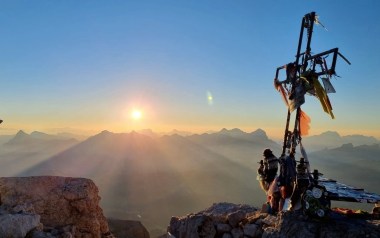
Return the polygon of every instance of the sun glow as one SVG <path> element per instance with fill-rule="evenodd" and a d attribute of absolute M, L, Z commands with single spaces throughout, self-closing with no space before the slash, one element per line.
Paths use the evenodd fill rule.
<path fill-rule="evenodd" d="M 138 110 L 133 110 L 132 113 L 132 117 L 134 120 L 138 120 L 142 118 L 142 112 Z"/>

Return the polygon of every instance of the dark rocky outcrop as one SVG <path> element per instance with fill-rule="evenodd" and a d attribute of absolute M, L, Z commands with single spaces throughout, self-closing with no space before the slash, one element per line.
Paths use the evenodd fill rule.
<path fill-rule="evenodd" d="M 182 217 L 173 217 L 168 228 L 168 233 L 161 237 L 182 238 L 257 238 L 261 237 L 270 238 L 299 237 L 317 238 L 322 237 L 326 238 L 347 237 L 380 237 L 380 220 L 348 218 L 344 216 L 333 213 L 330 217 L 325 220 L 314 220 L 304 215 L 299 211 L 290 211 L 281 213 L 276 216 L 260 212 L 256 208 L 245 205 L 236 205 L 228 203 L 218 203 L 203 211 Z"/>
<path fill-rule="evenodd" d="M 147 230 L 140 221 L 127 220 L 113 219 L 109 218 L 107 219 L 109 226 L 110 230 L 115 237 L 120 238 L 150 238 L 149 232 Z"/>

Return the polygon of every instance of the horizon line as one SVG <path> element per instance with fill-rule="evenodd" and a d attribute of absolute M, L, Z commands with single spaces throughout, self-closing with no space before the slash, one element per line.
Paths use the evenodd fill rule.
<path fill-rule="evenodd" d="M 70 128 L 56 128 L 40 130 L 13 129 L 9 129 L 5 131 L 13 131 L 13 133 L 2 133 L 4 130 L 4 128 L 0 128 L 0 136 L 11 136 L 15 135 L 21 131 L 29 135 L 34 132 L 38 132 L 50 135 L 57 135 L 65 133 L 76 135 L 76 136 L 91 137 L 101 133 L 105 131 L 116 134 L 129 133 L 133 133 L 133 132 L 141 134 L 145 132 L 149 132 L 158 136 L 172 135 L 177 134 L 183 136 L 198 135 L 219 133 L 225 130 L 227 131 L 240 130 L 240 131 L 248 134 L 256 132 L 262 130 L 266 134 L 269 139 L 276 140 L 283 140 L 283 135 L 278 136 L 268 135 L 268 133 L 265 129 L 259 128 L 252 130 L 246 130 L 236 127 L 232 128 L 224 127 L 218 130 L 207 130 L 200 132 L 193 132 L 189 130 L 185 130 L 173 129 L 169 131 L 156 131 L 152 129 L 148 128 L 142 129 L 134 129 L 127 131 L 115 131 L 107 129 L 101 130 L 86 130 Z M 336 133 L 341 137 L 348 136 L 361 136 L 372 137 L 379 141 L 380 139 L 375 136 L 370 135 L 366 134 L 342 134 L 338 131 L 327 130 L 322 132 L 305 136 L 303 138 L 314 136 L 318 136 L 329 132 Z"/>

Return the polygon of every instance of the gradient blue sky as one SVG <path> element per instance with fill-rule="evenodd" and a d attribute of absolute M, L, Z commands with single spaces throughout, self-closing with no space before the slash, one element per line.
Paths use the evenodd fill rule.
<path fill-rule="evenodd" d="M 95 133 L 105 129 L 118 132 L 151 128 L 156 131 L 168 131 L 175 129 L 198 132 L 238 127 L 249 132 L 261 127 L 272 137 L 281 136 L 285 123 L 286 109 L 279 95 L 273 88 L 273 80 L 277 66 L 294 61 L 302 15 L 315 10 L 328 31 L 319 26 L 315 28 L 312 47 L 314 53 L 337 47 L 352 63 L 351 67 L 339 59 L 336 72 L 342 77 L 332 80 L 337 93 L 330 96 L 336 119 L 332 120 L 322 109 L 316 98 L 307 97 L 303 110 L 312 118 L 311 135 L 328 130 L 337 131 L 343 135 L 360 133 L 380 138 L 380 112 L 378 104 L 380 100 L 380 68 L 379 19 L 380 1 L 373 0 L 317 1 L 308 0 L 296 1 L 199 1 L 162 0 L 148 1 L 42 1 L 0 1 L 0 116 L 4 121 L 0 128 L 0 134 L 10 134 L 18 130 L 56 132 L 64 130 Z M 130 114 L 134 107 L 142 110 L 141 120 L 132 120 Z M 207 94 L 212 94 L 213 102 L 209 103 Z"/>

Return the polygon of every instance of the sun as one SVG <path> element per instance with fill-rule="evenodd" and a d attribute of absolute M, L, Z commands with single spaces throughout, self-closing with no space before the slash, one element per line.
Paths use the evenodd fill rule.
<path fill-rule="evenodd" d="M 132 117 L 134 120 L 138 120 L 142 118 L 142 112 L 139 110 L 136 110 L 132 111 Z"/>

